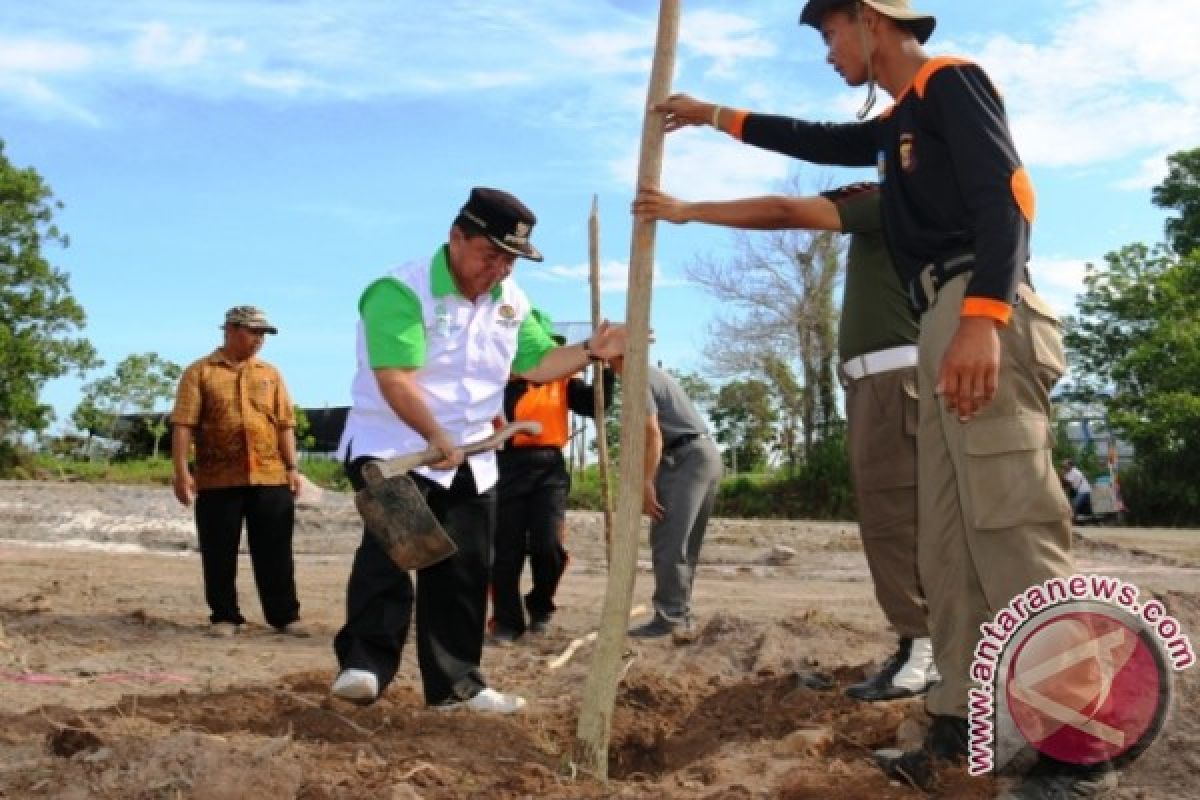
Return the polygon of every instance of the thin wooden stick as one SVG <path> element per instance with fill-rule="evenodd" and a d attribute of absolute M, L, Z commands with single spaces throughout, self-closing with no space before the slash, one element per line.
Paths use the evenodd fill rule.
<path fill-rule="evenodd" d="M 550 660 L 547 665 L 547 670 L 553 670 L 558 669 L 565 665 L 576 652 L 585 645 L 596 640 L 599 634 L 598 631 L 593 631 L 584 636 L 574 639 L 560 655 Z M 635 616 L 645 612 L 646 608 L 644 605 L 639 605 L 630 610 L 630 616 Z"/>
<path fill-rule="evenodd" d="M 594 418 L 597 439 L 598 469 L 601 492 L 605 542 L 606 565 L 611 565 L 613 517 L 609 480 L 609 458 L 608 454 L 606 402 L 603 383 L 603 367 L 601 362 L 593 362 Z M 601 322 L 600 271 L 600 255 L 598 197 L 594 195 L 588 222 L 591 301 L 591 319 L 593 331 Z"/>
<path fill-rule="evenodd" d="M 636 569 L 636 557 L 642 512 L 647 380 L 647 361 L 654 258 L 655 222 L 635 220 L 632 236 L 626 318 L 628 343 L 622 376 L 624 397 L 621 418 L 621 477 L 617 514 L 614 521 L 613 550 L 598 641 L 585 687 L 573 758 L 582 770 L 606 782 L 608 746 Z M 668 97 L 674 66 L 680 14 L 680 0 L 660 0 L 657 38 L 642 134 L 638 187 L 658 187 L 660 179 L 665 134 L 662 115 L 648 109 Z"/>

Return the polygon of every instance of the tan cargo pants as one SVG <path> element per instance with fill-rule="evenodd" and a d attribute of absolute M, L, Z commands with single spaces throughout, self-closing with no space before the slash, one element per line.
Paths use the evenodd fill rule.
<path fill-rule="evenodd" d="M 919 339 L 918 514 L 918 568 L 928 607 L 934 659 L 943 680 L 928 693 L 926 708 L 932 714 L 966 717 L 970 667 L 981 624 L 990 619 L 1018 593 L 1051 577 L 1068 575 L 1072 572 L 1070 510 L 1053 464 L 1054 432 L 1049 392 L 1066 369 L 1058 321 L 1052 310 L 1027 286 L 1022 285 L 1010 324 L 998 330 L 1002 352 L 996 397 L 980 414 L 963 424 L 934 394 L 940 361 L 958 324 L 968 273 L 948 281 L 921 319 Z"/>
<path fill-rule="evenodd" d="M 917 431 L 918 413 L 917 368 L 907 367 L 853 379 L 845 378 L 848 447 L 864 553 L 872 576 L 877 601 L 892 627 L 901 637 L 922 638 L 929 636 L 925 601 L 918 578 L 917 559 Z"/>

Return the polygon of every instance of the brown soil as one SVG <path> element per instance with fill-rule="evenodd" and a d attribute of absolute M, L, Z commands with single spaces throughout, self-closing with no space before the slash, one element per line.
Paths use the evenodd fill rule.
<path fill-rule="evenodd" d="M 920 702 L 865 705 L 848 700 L 839 689 L 863 676 L 894 644 L 874 603 L 854 526 L 803 521 L 715 521 L 695 591 L 700 627 L 692 643 L 631 643 L 612 727 L 607 785 L 579 774 L 571 759 L 581 695 L 594 650 L 586 644 L 559 670 L 547 665 L 575 639 L 595 629 L 606 582 L 597 516 L 571 514 L 572 564 L 560 593 L 562 608 L 549 633 L 485 652 L 484 669 L 493 685 L 529 697 L 528 712 L 505 718 L 428 710 L 422 703 L 413 655 L 406 653 L 399 678 L 379 702 L 364 709 L 332 699 L 327 691 L 335 669 L 330 640 L 340 624 L 346 575 L 359 532 L 348 497 L 328 494 L 320 508 L 301 509 L 297 530 L 298 575 L 304 619 L 316 632 L 311 639 L 286 638 L 254 623 L 232 640 L 209 639 L 190 518 L 163 489 L 0 481 L 0 798 L 428 798 L 910 798 L 923 793 L 886 780 L 872 763 L 871 749 L 920 739 Z M 1200 537 L 1190 531 L 1138 533 L 1090 528 L 1077 544 L 1081 569 L 1122 576 L 1163 597 L 1187 633 L 1200 637 Z M 1200 766 L 1199 670 L 1177 674 L 1175 712 L 1159 741 L 1122 776 L 1121 798 L 1197 797 Z M 951 769 L 942 774 L 938 797 L 990 798 L 997 786 Z M 243 612 L 260 620 L 248 563 L 242 563 Z M 796 677 L 816 673 L 833 678 L 836 689 L 810 689 Z M 645 604 L 652 584 L 642 563 L 634 604 Z"/>

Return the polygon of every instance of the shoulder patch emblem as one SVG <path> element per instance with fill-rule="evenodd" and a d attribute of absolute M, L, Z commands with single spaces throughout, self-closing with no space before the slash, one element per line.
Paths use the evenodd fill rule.
<path fill-rule="evenodd" d="M 900 135 L 899 148 L 899 153 L 900 165 L 903 170 L 910 173 L 914 171 L 916 167 L 916 159 L 914 151 L 914 134 L 910 133 L 904 133 Z"/>

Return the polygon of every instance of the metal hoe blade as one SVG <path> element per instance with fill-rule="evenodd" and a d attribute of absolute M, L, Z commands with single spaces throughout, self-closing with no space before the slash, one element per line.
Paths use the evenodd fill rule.
<path fill-rule="evenodd" d="M 421 492 L 406 474 L 372 481 L 369 475 L 372 465 L 367 465 L 363 473 L 369 485 L 355 494 L 355 503 L 368 531 L 374 536 L 394 563 L 404 570 L 418 570 L 437 563 L 453 554 L 457 549 L 428 506 Z"/>

